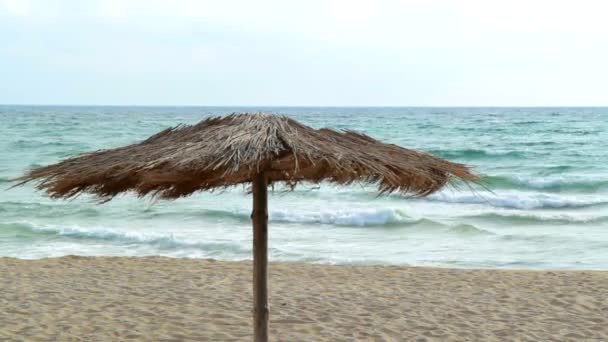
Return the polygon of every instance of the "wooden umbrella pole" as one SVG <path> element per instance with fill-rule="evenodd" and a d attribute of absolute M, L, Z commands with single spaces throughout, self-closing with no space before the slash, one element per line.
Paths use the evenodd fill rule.
<path fill-rule="evenodd" d="M 267 246 L 268 230 L 267 223 L 268 219 L 267 200 L 267 181 L 265 173 L 261 173 L 255 177 L 252 183 L 253 207 L 251 218 L 253 225 L 253 294 L 254 298 L 253 305 L 254 342 L 268 342 L 268 322 L 269 312 L 267 302 L 268 302 L 267 281 L 267 266 L 268 262 L 267 251 Z"/>

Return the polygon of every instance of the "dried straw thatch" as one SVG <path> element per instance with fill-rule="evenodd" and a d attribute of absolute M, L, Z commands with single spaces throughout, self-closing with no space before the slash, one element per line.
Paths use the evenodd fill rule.
<path fill-rule="evenodd" d="M 235 115 L 210 118 L 191 126 L 182 125 L 164 130 L 139 143 L 120 148 L 98 151 L 74 157 L 53 165 L 37 168 L 17 180 L 21 184 L 31 181 L 38 181 L 37 187 L 56 198 L 66 198 L 85 192 L 94 194 L 105 200 L 125 191 L 133 191 L 142 196 L 149 194 L 169 199 L 188 195 L 196 191 L 247 183 L 263 170 L 269 182 L 284 182 L 291 186 L 303 181 L 317 182 L 328 181 L 344 184 L 355 182 L 369 182 L 377 184 L 381 192 L 400 192 L 415 195 L 427 195 L 441 188 L 455 178 L 473 182 L 478 178 L 464 165 L 443 160 L 427 154 L 380 142 L 361 133 L 328 129 L 313 129 L 288 117 L 262 113 Z"/>

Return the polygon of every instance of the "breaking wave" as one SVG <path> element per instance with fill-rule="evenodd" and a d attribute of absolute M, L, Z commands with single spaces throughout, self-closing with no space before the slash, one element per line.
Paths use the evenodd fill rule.
<path fill-rule="evenodd" d="M 311 212 L 277 211 L 271 211 L 269 217 L 270 221 L 294 223 L 303 223 L 328 224 L 342 226 L 377 226 L 413 223 L 417 222 L 399 209 L 359 209 L 357 210 L 344 210 Z"/>
<path fill-rule="evenodd" d="M 130 231 L 129 232 L 106 228 L 80 227 L 62 227 L 49 225 L 42 226 L 29 223 L 11 223 L 7 224 L 0 224 L 0 236 L 10 234 L 16 237 L 27 238 L 31 238 L 36 236 L 57 237 L 65 237 L 74 239 L 113 242 L 125 244 L 142 244 L 151 245 L 159 249 L 167 250 L 180 249 L 189 249 L 212 250 L 224 251 L 229 250 L 236 252 L 247 252 L 247 250 L 238 246 L 238 244 L 229 242 L 208 242 L 188 241 L 174 237 L 173 234 L 159 234 L 141 233 Z"/>
<path fill-rule="evenodd" d="M 440 157 L 450 159 L 483 160 L 484 159 L 518 159 L 525 158 L 530 152 L 512 151 L 491 151 L 479 149 L 464 149 L 460 150 L 433 150 L 429 151 L 429 152 Z"/>
<path fill-rule="evenodd" d="M 558 192 L 566 191 L 583 192 L 595 192 L 608 189 L 608 178 L 580 177 L 570 177 L 548 178 L 539 178 L 519 176 L 507 177 L 509 176 L 486 176 L 481 181 L 490 188 L 517 189 L 530 189 L 551 191 Z"/>
<path fill-rule="evenodd" d="M 493 207 L 511 209 L 522 209 L 526 210 L 533 209 L 581 208 L 608 204 L 608 198 L 594 197 L 587 196 L 583 197 L 569 196 L 563 196 L 552 194 L 515 192 L 497 193 L 483 192 L 485 193 L 471 193 L 441 192 L 429 196 L 426 200 L 451 203 L 472 204 L 477 204 L 488 205 Z"/>
<path fill-rule="evenodd" d="M 529 214 L 513 214 L 485 213 L 476 215 L 464 216 L 464 218 L 494 223 L 513 225 L 564 225 L 575 224 L 579 225 L 584 224 L 597 224 L 608 223 L 608 216 L 582 217 L 578 217 L 570 215 L 546 216 L 540 216 Z"/>
<path fill-rule="evenodd" d="M 328 210 L 314 211 L 274 210 L 270 209 L 269 216 L 269 222 L 303 224 L 323 224 L 341 226 L 378 226 L 408 224 L 418 221 L 410 217 L 403 211 L 399 209 L 382 208 L 380 209 L 365 209 Z M 250 222 L 250 213 L 243 211 L 216 210 L 202 209 L 195 212 L 186 213 L 182 212 L 156 212 L 148 215 L 149 218 L 167 217 L 178 216 L 182 217 L 187 216 L 218 220 L 233 220 L 239 222 Z"/>

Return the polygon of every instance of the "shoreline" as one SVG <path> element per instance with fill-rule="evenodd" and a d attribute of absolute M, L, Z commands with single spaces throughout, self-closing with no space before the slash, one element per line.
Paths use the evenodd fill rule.
<path fill-rule="evenodd" d="M 305 265 L 327 267 L 384 268 L 418 269 L 427 270 L 442 269 L 440 270 L 484 271 L 529 272 L 582 272 L 608 273 L 608 269 L 598 268 L 573 268 L 563 267 L 551 268 L 529 267 L 497 267 L 489 266 L 485 267 L 479 266 L 460 266 L 441 264 L 430 265 L 420 264 L 384 263 L 377 262 L 369 263 L 329 263 L 322 261 L 318 261 L 269 260 L 268 265 Z M 88 259 L 158 259 L 181 260 L 195 260 L 224 263 L 248 263 L 252 265 L 253 259 L 219 259 L 207 257 L 174 256 L 170 255 L 134 255 L 130 256 L 120 255 L 89 255 L 67 254 L 58 256 L 30 257 L 0 256 L 0 263 L 7 260 L 28 261 L 37 261 L 58 259 L 71 258 L 77 259 L 81 258 Z"/>
<path fill-rule="evenodd" d="M 507 339 L 549 340 L 608 339 L 608 271 L 586 270 L 474 269 L 384 265 L 329 265 L 292 262 L 271 262 L 269 266 L 270 336 L 272 340 L 311 340 L 321 341 L 374 339 L 393 340 L 501 340 Z M 136 340 L 180 339 L 203 340 L 248 340 L 251 335 L 251 261 L 230 261 L 161 257 L 97 257 L 67 256 L 56 258 L 32 259 L 0 258 L 0 323 L 0 338 L 58 339 L 98 341 L 113 339 Z"/>
<path fill-rule="evenodd" d="M 546 268 L 524 267 L 520 268 L 498 267 L 476 267 L 445 265 L 412 265 L 393 263 L 333 263 L 302 261 L 279 261 L 269 260 L 268 265 L 302 265 L 326 267 L 382 268 L 414 269 L 417 270 L 436 270 L 473 271 L 538 272 L 552 272 L 554 273 L 565 272 L 569 273 L 574 272 L 608 273 L 608 269 L 597 269 L 591 268 L 587 269 L 569 268 Z M 253 259 L 245 259 L 233 260 L 202 257 L 177 256 L 165 255 L 136 255 L 132 256 L 116 255 L 88 255 L 68 254 L 59 256 L 48 256 L 32 258 L 28 258 L 8 256 L 0 256 L 0 263 L 11 260 L 20 261 L 39 261 L 59 259 L 147 259 L 190 260 L 196 261 L 225 263 L 232 264 L 239 264 L 243 263 L 252 265 Z"/>

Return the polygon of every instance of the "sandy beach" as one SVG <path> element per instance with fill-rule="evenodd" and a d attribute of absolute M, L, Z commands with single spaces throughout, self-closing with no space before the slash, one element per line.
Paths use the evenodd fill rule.
<path fill-rule="evenodd" d="M 359 340 L 390 341 L 415 340 L 421 341 L 578 340 L 608 340 L 608 272 L 580 271 L 524 271 L 474 270 L 377 266 L 332 266 L 286 263 L 271 263 L 270 270 L 271 339 L 275 341 L 348 341 Z M 251 337 L 251 263 L 153 257 L 136 258 L 112 257 L 70 257 L 28 260 L 0 258 L 0 340 L 21 340 L 36 341 L 59 340 L 107 341 L 112 340 L 146 340 L 181 341 L 185 340 L 246 341 Z"/>

